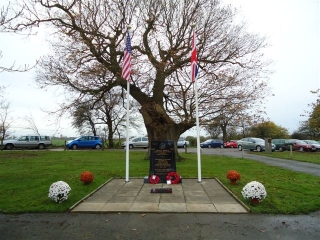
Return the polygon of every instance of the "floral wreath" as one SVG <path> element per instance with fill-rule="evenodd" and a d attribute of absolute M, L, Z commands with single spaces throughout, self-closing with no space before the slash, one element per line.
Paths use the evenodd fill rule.
<path fill-rule="evenodd" d="M 152 184 L 156 184 L 160 182 L 160 177 L 154 174 L 149 177 L 149 182 Z"/>
<path fill-rule="evenodd" d="M 169 172 L 166 177 L 167 182 L 169 180 L 171 180 L 171 184 L 178 184 L 180 180 L 180 176 L 175 172 Z"/>

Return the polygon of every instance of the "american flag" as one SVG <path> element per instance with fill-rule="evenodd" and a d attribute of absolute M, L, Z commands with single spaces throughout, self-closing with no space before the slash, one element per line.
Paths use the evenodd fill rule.
<path fill-rule="evenodd" d="M 198 73 L 197 58 L 197 53 L 195 39 L 195 34 L 193 30 L 192 41 L 192 46 L 191 63 L 191 76 L 192 82 L 194 82 L 196 78 Z"/>
<path fill-rule="evenodd" d="M 131 45 L 131 41 L 130 36 L 128 31 L 126 41 L 126 47 L 124 53 L 124 60 L 122 70 L 122 77 L 126 79 L 128 81 L 130 81 L 131 69 L 131 52 L 132 54 Z"/>

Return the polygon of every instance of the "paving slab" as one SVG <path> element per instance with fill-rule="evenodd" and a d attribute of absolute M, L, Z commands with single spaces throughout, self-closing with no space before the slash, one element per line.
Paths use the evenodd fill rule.
<path fill-rule="evenodd" d="M 221 182 L 216 179 L 205 179 L 200 183 L 195 179 L 183 179 L 181 184 L 167 184 L 163 183 L 157 184 L 144 183 L 144 178 L 133 178 L 127 182 L 123 179 L 112 179 L 70 209 L 70 212 L 137 212 L 146 213 L 144 212 L 164 213 L 183 213 L 187 212 L 198 213 L 248 213 L 249 209 L 237 199 L 234 195 L 223 186 Z M 164 188 L 171 188 L 173 192 L 169 193 L 160 192 L 150 193 L 152 188 L 159 188 L 160 190 Z"/>

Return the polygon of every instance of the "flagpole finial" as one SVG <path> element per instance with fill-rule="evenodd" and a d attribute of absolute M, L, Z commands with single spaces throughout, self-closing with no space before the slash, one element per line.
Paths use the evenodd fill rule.
<path fill-rule="evenodd" d="M 131 25 L 127 25 L 127 29 L 130 30 L 131 29 Z"/>
<path fill-rule="evenodd" d="M 192 24 L 191 27 L 194 28 L 195 28 L 196 24 Z"/>

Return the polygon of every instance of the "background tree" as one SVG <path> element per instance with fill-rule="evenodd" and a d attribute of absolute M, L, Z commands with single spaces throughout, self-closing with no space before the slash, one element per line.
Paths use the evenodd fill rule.
<path fill-rule="evenodd" d="M 94 93 L 98 95 L 118 86 L 126 90 L 127 82 L 121 76 L 121 70 L 127 25 L 132 24 L 133 73 L 130 82 L 130 94 L 140 105 L 140 110 L 150 140 L 172 139 L 176 142 L 181 134 L 195 125 L 195 91 L 198 91 L 199 117 L 201 122 L 206 123 L 219 115 L 219 111 L 230 104 L 250 103 L 264 98 L 268 93 L 267 82 L 269 61 L 264 58 L 262 50 L 267 47 L 265 38 L 247 32 L 245 23 L 237 23 L 235 19 L 237 12 L 229 6 L 222 5 L 220 1 L 200 0 L 173 1 L 159 0 L 125 1 L 82 1 L 76 0 L 63 2 L 27 0 L 15 3 L 21 9 L 11 9 L 12 14 L 21 12 L 20 18 L 15 18 L 2 26 L 5 30 L 12 31 L 31 30 L 43 25 L 54 30 L 55 39 L 60 40 L 53 45 L 55 54 L 47 57 L 43 63 L 43 72 L 38 77 L 38 84 L 44 87 L 52 85 L 78 89 L 81 94 Z M 198 89 L 194 89 L 194 85 L 190 81 L 191 24 L 196 24 L 197 45 L 199 64 Z M 97 67 L 102 68 L 108 76 L 108 81 L 102 81 L 98 74 L 85 83 L 80 76 L 90 73 L 93 77 Z"/>
<path fill-rule="evenodd" d="M 31 114 L 24 116 L 24 120 L 27 122 L 27 126 L 24 128 L 27 129 L 32 130 L 35 134 L 40 135 L 41 135 L 36 123 L 36 122 L 32 114 Z"/>
<path fill-rule="evenodd" d="M 268 122 L 263 122 L 251 127 L 250 131 L 250 135 L 260 138 L 264 139 L 265 138 L 289 138 L 289 134 L 287 129 L 280 126 L 278 126 L 274 123 L 270 121 L 266 121 Z"/>
<path fill-rule="evenodd" d="M 305 135 L 307 135 L 313 139 L 315 139 L 320 138 L 320 89 L 318 89 L 314 91 L 311 91 L 311 93 L 317 95 L 317 98 L 315 102 L 307 105 L 312 109 L 309 111 L 306 110 L 304 114 L 301 115 L 304 116 L 308 117 L 308 120 L 301 123 L 299 128 L 297 132 L 299 132 Z"/>
<path fill-rule="evenodd" d="M 9 136 L 9 132 L 12 122 L 13 124 L 13 120 L 10 116 L 10 103 L 8 102 L 0 95 L 0 144 L 1 152 L 3 149 L 3 140 L 7 137 Z M 1 93 L 1 88 L 0 91 Z"/>

